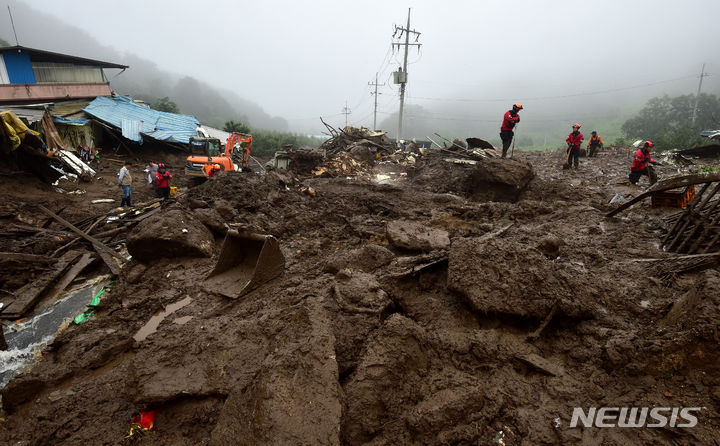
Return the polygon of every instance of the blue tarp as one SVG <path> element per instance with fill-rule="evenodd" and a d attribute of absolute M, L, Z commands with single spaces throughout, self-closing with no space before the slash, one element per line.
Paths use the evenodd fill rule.
<path fill-rule="evenodd" d="M 82 111 L 96 118 L 122 130 L 122 135 L 126 138 L 138 142 L 142 142 L 142 134 L 154 139 L 187 144 L 190 137 L 196 136 L 196 129 L 199 121 L 193 116 L 156 111 L 136 103 L 129 96 L 118 96 L 113 98 L 97 97 Z"/>
<path fill-rule="evenodd" d="M 71 125 L 83 126 L 85 125 L 90 121 L 87 119 L 71 118 L 67 118 L 55 116 L 53 116 L 53 121 L 58 124 Z"/>

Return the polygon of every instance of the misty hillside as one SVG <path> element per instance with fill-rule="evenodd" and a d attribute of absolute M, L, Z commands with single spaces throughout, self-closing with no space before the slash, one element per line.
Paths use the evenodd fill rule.
<path fill-rule="evenodd" d="M 110 47 L 104 46 L 80 27 L 62 22 L 53 16 L 19 2 L 12 5 L 13 15 L 20 45 L 127 65 L 131 68 L 119 74 L 119 70 L 106 70 L 106 75 L 110 80 L 111 88 L 120 94 L 124 94 L 150 102 L 160 98 L 167 97 L 178 105 L 181 113 L 193 115 L 206 124 L 222 128 L 224 122 L 231 120 L 248 123 L 251 127 L 282 131 L 289 129 L 287 123 L 283 118 L 270 116 L 256 103 L 243 99 L 234 92 L 218 89 L 200 80 L 163 70 L 153 62 L 130 53 L 122 53 Z M 0 33 L 0 38 L 10 45 L 14 44 L 13 30 L 3 29 Z M 183 55 L 190 63 L 216 64 L 216 61 L 196 60 Z M 42 23 L 42 32 L 38 32 L 38 23 Z"/>

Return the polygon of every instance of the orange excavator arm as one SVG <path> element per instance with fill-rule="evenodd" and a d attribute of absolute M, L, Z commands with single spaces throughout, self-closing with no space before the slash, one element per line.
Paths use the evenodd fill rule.
<path fill-rule="evenodd" d="M 227 140 L 225 148 L 225 155 L 229 157 L 233 156 L 236 144 L 240 144 L 243 148 L 242 154 L 234 153 L 241 158 L 241 167 L 245 169 L 249 167 L 249 160 L 253 139 L 252 135 L 234 132 L 233 132 Z"/>

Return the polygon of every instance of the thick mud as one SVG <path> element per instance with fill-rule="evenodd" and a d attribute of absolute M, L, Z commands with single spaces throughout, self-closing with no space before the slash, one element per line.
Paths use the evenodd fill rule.
<path fill-rule="evenodd" d="M 630 162 L 622 152 L 582 160 L 579 171 L 561 171 L 562 158 L 554 153 L 517 153 L 516 160 L 492 160 L 481 167 L 427 159 L 404 179 L 388 185 L 346 178 L 297 177 L 280 171 L 258 175 L 219 175 L 164 204 L 162 211 L 136 227 L 127 242 L 144 240 L 117 282 L 89 322 L 62 330 L 32 369 L 16 377 L 2 391 L 3 417 L 0 421 L 0 441 L 4 444 L 123 444 L 135 411 L 158 409 L 154 432 L 137 440 L 137 444 L 175 445 L 180 444 L 349 444 L 567 445 L 576 444 L 712 444 L 719 434 L 720 385 L 717 328 L 720 317 L 720 271 L 716 268 L 659 278 L 635 259 L 669 257 L 657 248 L 667 222 L 662 218 L 676 211 L 640 203 L 612 220 L 603 217 L 614 194 L 637 195 L 643 188 L 623 184 Z M 213 267 L 224 233 L 230 227 L 277 236 L 286 259 L 284 274 L 237 300 L 208 293 L 202 283 Z M 575 407 L 700 407 L 696 427 L 624 428 L 570 427 Z M 190 236 L 183 229 L 199 234 L 212 256 L 180 248 L 166 248 L 157 231 L 174 239 Z M 54 192 L 39 188 L 15 197 L 18 203 L 59 200 Z M 153 330 L 141 330 L 158 314 L 164 316 Z M 6 210 L 4 227 L 18 221 Z M 77 204 L 74 215 L 79 218 L 88 204 Z M 677 173 L 669 165 L 660 175 Z M 300 192 L 310 185 L 316 196 Z"/>

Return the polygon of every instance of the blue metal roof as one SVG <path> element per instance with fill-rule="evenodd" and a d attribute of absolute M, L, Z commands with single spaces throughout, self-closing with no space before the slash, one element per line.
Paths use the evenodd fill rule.
<path fill-rule="evenodd" d="M 171 142 L 189 143 L 189 138 L 196 136 L 196 128 L 199 122 L 195 117 L 191 116 L 157 111 L 135 103 L 129 96 L 119 96 L 111 98 L 98 97 L 82 110 L 90 115 L 122 130 L 123 136 L 134 141 L 142 142 L 142 134 L 155 139 Z"/>

